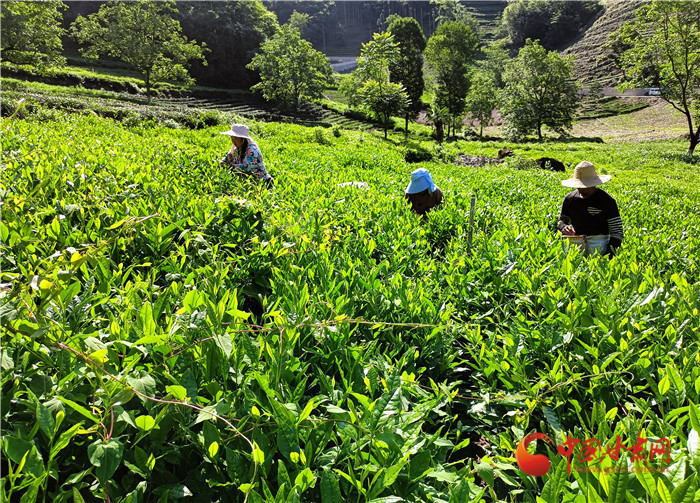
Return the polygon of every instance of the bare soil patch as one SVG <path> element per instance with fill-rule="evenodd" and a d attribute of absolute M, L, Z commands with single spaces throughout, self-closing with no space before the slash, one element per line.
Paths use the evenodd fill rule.
<path fill-rule="evenodd" d="M 688 133 L 688 128 L 685 116 L 676 110 L 669 104 L 659 97 L 631 97 L 619 99 L 640 100 L 646 100 L 650 101 L 650 106 L 640 110 L 620 115 L 602 118 L 577 120 L 571 131 L 572 136 L 576 138 L 599 138 L 607 143 L 636 142 L 685 138 Z M 495 137 L 503 137 L 501 128 L 496 125 L 483 128 L 484 135 Z M 559 136 L 551 131 L 543 131 L 545 137 L 555 137 Z M 469 122 L 465 121 L 465 125 L 470 126 Z"/>
<path fill-rule="evenodd" d="M 499 164 L 503 162 L 503 159 L 492 158 L 482 155 L 478 156 L 465 154 L 458 154 L 454 162 L 455 164 L 464 166 L 479 167 L 483 167 L 492 164 Z"/>

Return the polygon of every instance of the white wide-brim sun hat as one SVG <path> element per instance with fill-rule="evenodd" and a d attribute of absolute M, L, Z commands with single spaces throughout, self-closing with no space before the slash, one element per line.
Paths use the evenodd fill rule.
<path fill-rule="evenodd" d="M 227 131 L 222 132 L 219 134 L 227 135 L 233 137 L 237 137 L 241 138 L 252 139 L 250 136 L 250 131 L 247 125 L 239 124 L 235 124 L 235 123 L 231 125 L 231 129 Z"/>
<path fill-rule="evenodd" d="M 581 161 L 575 168 L 572 178 L 561 181 L 561 184 L 566 187 L 573 188 L 590 188 L 605 183 L 611 179 L 611 175 L 598 175 L 593 164 L 588 161 Z"/>
<path fill-rule="evenodd" d="M 424 168 L 418 168 L 411 173 L 411 180 L 405 190 L 405 194 L 415 194 L 428 189 L 431 194 L 437 189 L 428 170 Z"/>

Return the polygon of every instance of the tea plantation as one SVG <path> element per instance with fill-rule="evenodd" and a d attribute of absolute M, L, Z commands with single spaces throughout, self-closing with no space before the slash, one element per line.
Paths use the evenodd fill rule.
<path fill-rule="evenodd" d="M 222 126 L 194 130 L 132 125 L 92 115 L 54 112 L 50 121 L 35 113 L 2 122 L 2 288 L 0 295 L 2 323 L 2 501 L 95 502 L 470 502 L 692 502 L 700 500 L 700 171 L 681 141 L 609 144 L 580 141 L 522 144 L 506 163 L 477 168 L 453 164 L 457 152 L 495 157 L 503 142 L 454 142 L 435 150 L 432 161 L 408 165 L 401 139 L 384 141 L 379 132 L 314 129 L 292 124 L 249 122 L 278 186 L 272 192 L 227 173 L 216 162 L 231 146 Z M 526 159 L 551 155 L 571 166 L 587 159 L 613 178 L 604 188 L 617 199 L 625 226 L 625 242 L 615 258 L 587 257 L 564 247 L 554 228 L 565 189 L 559 182 L 571 174 L 524 168 Z M 402 195 L 412 169 L 426 166 L 445 194 L 445 204 L 424 222 L 410 212 Z M 515 460 L 516 445 L 532 431 L 548 435 L 528 449 L 552 463 L 544 476 L 527 475 Z M 470 195 L 477 197 L 470 247 Z"/>

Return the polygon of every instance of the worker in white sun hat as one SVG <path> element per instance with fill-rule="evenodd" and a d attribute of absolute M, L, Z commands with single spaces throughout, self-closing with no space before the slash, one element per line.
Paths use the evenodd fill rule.
<path fill-rule="evenodd" d="M 258 180 L 262 181 L 271 189 L 274 185 L 272 177 L 267 172 L 260 149 L 257 144 L 250 136 L 250 131 L 247 125 L 233 123 L 230 130 L 220 133 L 231 137 L 233 147 L 220 162 L 221 164 L 234 169 L 236 173 L 246 174 L 252 176 Z"/>

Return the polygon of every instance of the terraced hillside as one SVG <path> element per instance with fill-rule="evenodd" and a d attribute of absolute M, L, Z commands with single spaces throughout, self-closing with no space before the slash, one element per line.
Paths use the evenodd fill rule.
<path fill-rule="evenodd" d="M 172 98 L 161 100 L 165 105 L 193 109 L 214 110 L 227 113 L 233 113 L 249 119 L 273 120 L 279 122 L 286 122 L 309 126 L 326 126 L 337 125 L 343 128 L 360 130 L 374 127 L 373 123 L 356 120 L 334 111 L 323 107 L 317 104 L 307 103 L 303 105 L 294 113 L 285 113 L 262 101 L 257 100 L 251 104 L 248 95 L 241 95 L 241 98 L 196 98 L 192 97 Z"/>
<path fill-rule="evenodd" d="M 283 111 L 266 102 L 255 94 L 241 91 L 235 92 L 197 90 L 188 95 L 175 92 L 164 93 L 155 98 L 151 105 L 146 105 L 143 97 L 124 91 L 108 91 L 109 83 L 89 82 L 88 86 L 96 90 L 86 89 L 77 92 L 72 86 L 50 84 L 51 78 L 39 83 L 4 77 L 3 84 L 2 114 L 9 114 L 13 112 L 12 102 L 23 98 L 29 108 L 42 107 L 54 110 L 83 113 L 89 112 L 102 116 L 129 122 L 134 120 L 151 119 L 196 129 L 212 125 L 225 116 L 236 115 L 248 120 L 258 120 L 300 124 L 309 127 L 326 127 L 337 126 L 345 129 L 364 130 L 378 126 L 362 114 L 350 112 L 346 115 L 318 104 L 307 103 L 294 112 Z"/>
<path fill-rule="evenodd" d="M 613 32 L 626 22 L 633 19 L 635 10 L 645 2 L 636 0 L 631 1 L 625 0 L 608 0 L 603 2 L 604 8 L 599 15 L 584 32 L 582 36 L 562 53 L 567 54 L 575 54 L 577 63 L 574 70 L 575 76 L 586 84 L 599 83 L 605 86 L 613 86 L 617 84 L 620 74 L 609 59 L 603 59 L 604 53 L 603 47 L 607 41 L 609 34 Z"/>
<path fill-rule="evenodd" d="M 483 30 L 485 40 L 489 41 L 495 38 L 498 27 L 499 19 L 503 11 L 507 5 L 507 1 L 468 1 L 464 4 L 472 14 L 478 20 L 480 25 Z"/>

